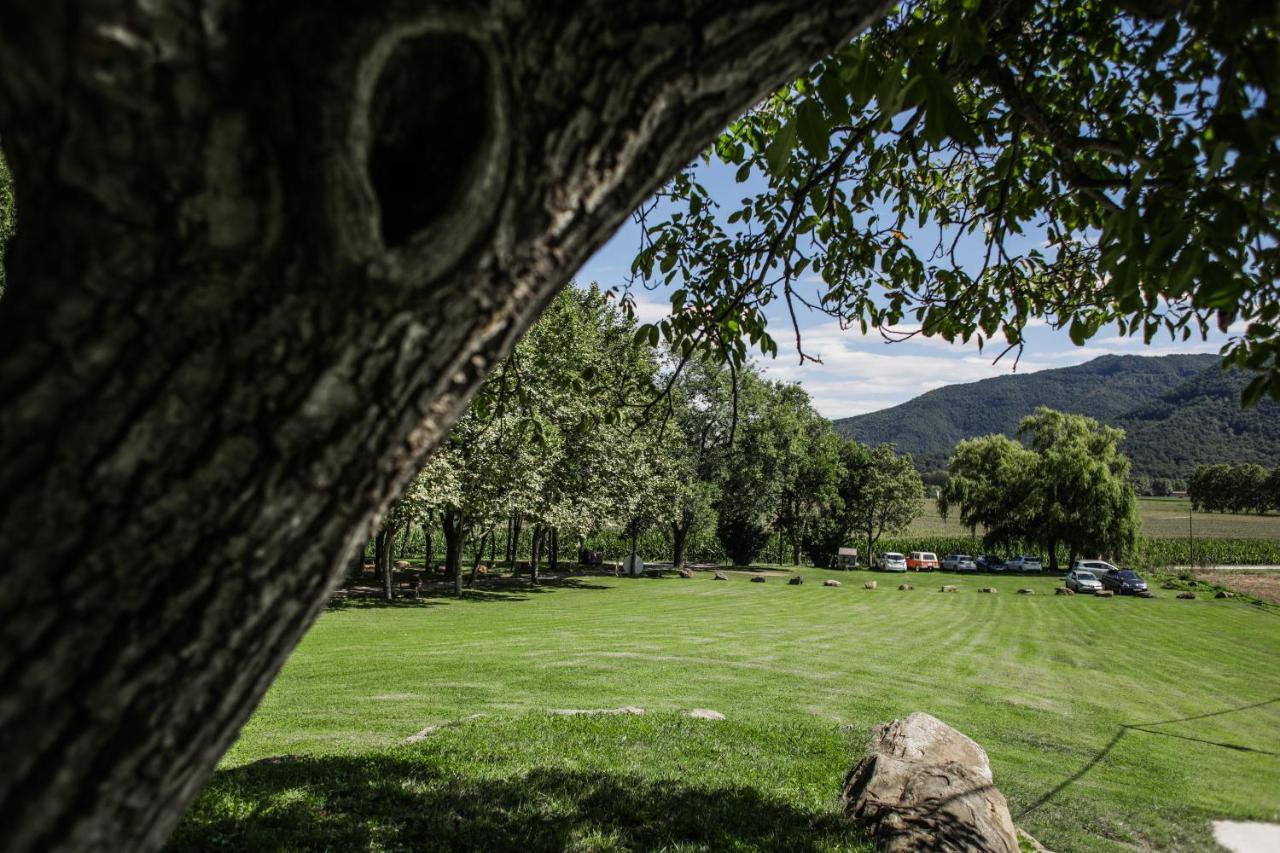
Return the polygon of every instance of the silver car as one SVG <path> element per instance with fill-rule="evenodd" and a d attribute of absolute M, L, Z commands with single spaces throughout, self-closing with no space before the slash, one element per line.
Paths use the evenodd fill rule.
<path fill-rule="evenodd" d="M 1078 593 L 1093 594 L 1104 588 L 1101 582 L 1090 570 L 1074 568 L 1066 574 L 1065 583 L 1066 587 Z"/>
<path fill-rule="evenodd" d="M 976 564 L 970 555 L 962 554 L 951 554 L 943 557 L 940 563 L 942 569 L 946 571 L 961 572 L 975 572 L 977 568 Z"/>
<path fill-rule="evenodd" d="M 891 572 L 901 572 L 905 573 L 907 570 L 906 559 L 903 554 L 895 552 L 882 552 L 876 562 L 876 568 L 882 571 Z"/>

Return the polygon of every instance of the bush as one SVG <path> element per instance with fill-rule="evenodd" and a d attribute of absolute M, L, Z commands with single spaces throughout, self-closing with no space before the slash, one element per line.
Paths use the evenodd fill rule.
<path fill-rule="evenodd" d="M 717 520 L 717 534 L 721 544 L 734 565 L 745 566 L 750 565 L 765 546 L 770 538 L 769 530 L 753 516 L 741 516 L 724 513 Z"/>

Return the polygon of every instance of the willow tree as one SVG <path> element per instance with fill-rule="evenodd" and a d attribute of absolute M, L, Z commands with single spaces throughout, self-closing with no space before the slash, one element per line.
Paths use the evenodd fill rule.
<path fill-rule="evenodd" d="M 734 117 L 881 14 L 880 1 L 579 2 L 377 0 L 367 3 L 132 3 L 13 0 L 0 5 L 0 135 L 13 176 L 21 225 L 6 257 L 8 284 L 0 309 L 0 787 L 0 846 L 9 851 L 157 848 L 243 723 L 387 504 L 448 430 L 475 388 L 569 277 L 641 202 Z"/>

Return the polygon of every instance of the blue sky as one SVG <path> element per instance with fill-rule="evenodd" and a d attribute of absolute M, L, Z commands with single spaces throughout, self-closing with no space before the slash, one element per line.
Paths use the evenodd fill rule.
<path fill-rule="evenodd" d="M 801 314 L 799 318 L 805 351 L 824 363 L 799 365 L 783 304 L 776 303 L 765 312 L 780 349 L 777 359 L 757 358 L 757 363 L 770 378 L 799 382 L 808 391 L 820 413 L 832 419 L 888 408 L 937 387 L 1013 373 L 1013 352 L 994 365 L 999 347 L 980 352 L 975 344 L 963 345 L 918 336 L 905 342 L 886 343 L 874 329 L 865 337 L 858 329 L 841 330 L 833 319 L 821 314 Z M 1180 353 L 1216 353 L 1228 336 L 1216 333 L 1207 342 L 1194 337 L 1185 343 L 1157 337 L 1149 347 L 1140 338 L 1120 337 L 1115 330 L 1103 330 L 1083 346 L 1073 345 L 1065 330 L 1055 330 L 1038 321 L 1026 333 L 1027 344 L 1018 363 L 1018 374 L 1082 363 L 1105 354 L 1164 355 Z M 639 244 L 639 227 L 630 221 L 588 261 L 575 278 L 582 285 L 595 281 L 604 287 L 622 287 Z M 762 187 L 757 177 L 737 185 L 729 168 L 702 167 L 700 179 L 717 200 L 732 202 Z M 648 291 L 638 284 L 632 291 L 642 323 L 659 320 L 669 311 L 669 287 Z"/>

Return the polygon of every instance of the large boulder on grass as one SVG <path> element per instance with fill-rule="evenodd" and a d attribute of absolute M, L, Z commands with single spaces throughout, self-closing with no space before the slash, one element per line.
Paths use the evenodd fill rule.
<path fill-rule="evenodd" d="M 787 580 L 789 585 L 803 585 L 803 576 L 796 575 L 791 577 Z"/>
<path fill-rule="evenodd" d="M 848 775 L 841 800 L 844 808 L 876 841 L 879 848 L 892 853 L 923 850 L 1016 853 L 1019 849 L 1016 833 L 1004 796 L 995 788 L 988 758 L 981 745 L 930 715 L 918 712 L 875 728 L 864 757 Z"/>
<path fill-rule="evenodd" d="M 757 574 L 756 576 L 751 577 L 750 582 L 757 583 L 766 583 L 766 578 Z"/>
<path fill-rule="evenodd" d="M 679 569 L 679 576 L 683 578 L 693 578 L 694 576 L 692 570 L 684 567 Z"/>

